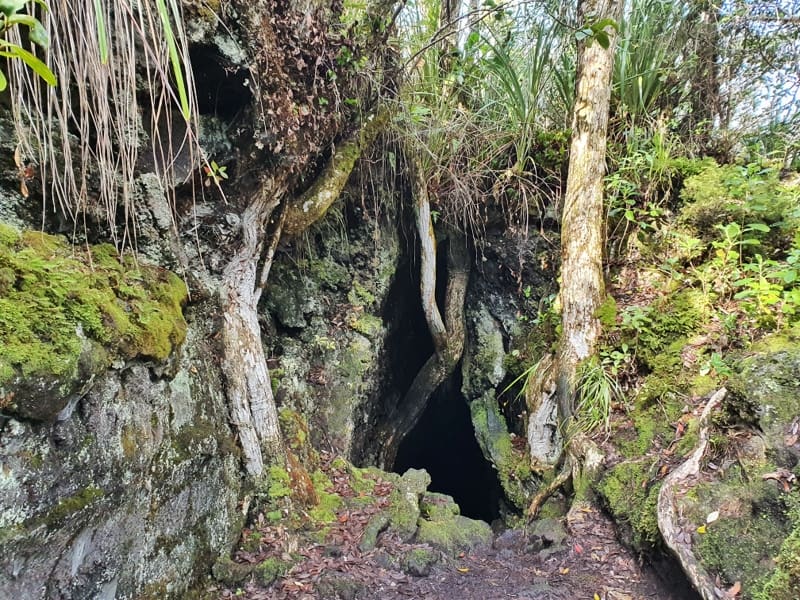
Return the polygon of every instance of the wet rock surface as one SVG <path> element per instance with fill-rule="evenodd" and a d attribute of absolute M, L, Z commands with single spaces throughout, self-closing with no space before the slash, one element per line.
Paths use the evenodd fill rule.
<path fill-rule="evenodd" d="M 196 319 L 173 377 L 160 376 L 154 363 L 133 362 L 101 375 L 87 394 L 68 405 L 52 424 L 3 419 L 0 434 L 0 591 L 3 598 L 137 598 L 177 596 L 221 554 L 227 553 L 241 525 L 237 504 L 241 488 L 238 459 L 227 422 L 221 384 L 208 339 L 208 323 Z"/>

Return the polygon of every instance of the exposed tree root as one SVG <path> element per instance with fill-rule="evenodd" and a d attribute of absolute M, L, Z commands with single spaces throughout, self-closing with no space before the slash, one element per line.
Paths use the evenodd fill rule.
<path fill-rule="evenodd" d="M 716 600 L 714 581 L 692 553 L 691 545 L 680 542 L 682 531 L 677 507 L 678 491 L 687 487 L 689 480 L 700 472 L 700 462 L 707 448 L 709 440 L 709 430 L 708 421 L 713 410 L 719 405 L 726 395 L 726 388 L 721 388 L 710 398 L 699 419 L 699 443 L 690 457 L 664 479 L 659 493 L 657 505 L 657 524 L 666 544 L 674 554 L 694 587 L 705 600 Z"/>
<path fill-rule="evenodd" d="M 561 488 L 569 482 L 572 476 L 572 469 L 571 464 L 565 464 L 565 465 L 555 479 L 537 493 L 528 508 L 527 513 L 529 521 L 536 519 L 541 508 L 546 501 Z"/>
<path fill-rule="evenodd" d="M 554 480 L 536 494 L 527 511 L 528 521 L 536 518 L 541 507 L 555 492 L 571 483 L 574 493 L 570 514 L 588 505 L 592 487 L 599 477 L 605 460 L 605 456 L 596 444 L 582 431 L 577 431 L 571 438 L 567 447 L 563 465 L 561 470 Z"/>

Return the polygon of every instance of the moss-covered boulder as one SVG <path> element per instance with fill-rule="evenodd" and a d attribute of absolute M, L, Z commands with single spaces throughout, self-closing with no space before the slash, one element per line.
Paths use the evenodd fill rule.
<path fill-rule="evenodd" d="M 420 515 L 420 499 L 427 489 L 431 482 L 430 475 L 424 470 L 410 469 L 395 481 L 396 485 L 390 496 L 390 505 L 388 509 L 390 520 L 389 529 L 396 533 L 405 541 L 411 539 L 417 531 L 417 525 Z"/>
<path fill-rule="evenodd" d="M 489 546 L 492 541 L 492 529 L 486 522 L 470 519 L 458 514 L 453 514 L 453 510 L 443 510 L 434 512 L 432 517 L 419 519 L 416 541 L 420 543 L 425 543 L 440 549 L 447 554 L 454 556 L 464 551 L 468 551 L 481 546 Z"/>
<path fill-rule="evenodd" d="M 409 574 L 418 577 L 425 577 L 429 576 L 433 567 L 442 560 L 441 553 L 437 550 L 425 547 L 418 547 L 410 550 L 402 555 L 400 563 L 403 570 Z"/>
<path fill-rule="evenodd" d="M 138 264 L 131 258 L 120 258 L 113 247 L 104 245 L 83 249 L 74 247 L 61 237 L 30 231 L 25 233 L 0 223 L 0 404 L 5 412 L 27 419 L 50 420 L 62 410 L 73 395 L 85 393 L 87 385 L 115 360 L 140 357 L 157 361 L 165 361 L 184 340 L 187 330 L 181 307 L 188 296 L 186 286 L 176 275 L 164 269 Z"/>

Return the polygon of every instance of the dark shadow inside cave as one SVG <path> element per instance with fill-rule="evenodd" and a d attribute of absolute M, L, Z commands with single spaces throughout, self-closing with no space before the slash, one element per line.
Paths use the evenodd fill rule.
<path fill-rule="evenodd" d="M 425 468 L 433 479 L 429 490 L 452 496 L 465 516 L 491 522 L 500 516 L 499 505 L 502 492 L 495 470 L 483 455 L 474 435 L 469 408 L 460 391 L 460 377 L 453 377 L 438 388 L 430 399 L 428 405 L 419 422 L 401 443 L 393 468 L 394 472 L 402 473 L 409 468 Z"/>

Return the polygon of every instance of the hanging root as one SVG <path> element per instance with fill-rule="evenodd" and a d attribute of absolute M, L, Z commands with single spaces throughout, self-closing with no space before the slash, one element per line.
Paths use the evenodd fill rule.
<path fill-rule="evenodd" d="M 689 458 L 665 478 L 658 496 L 657 509 L 657 524 L 665 542 L 677 559 L 692 584 L 704 600 L 713 600 L 717 598 L 713 579 L 697 560 L 692 552 L 690 543 L 681 542 L 682 533 L 677 505 L 678 491 L 686 489 L 686 484 L 690 478 L 694 477 L 700 472 L 700 462 L 707 448 L 709 440 L 709 422 L 712 411 L 719 405 L 726 395 L 726 388 L 721 388 L 710 398 L 699 419 L 699 444 Z"/>

